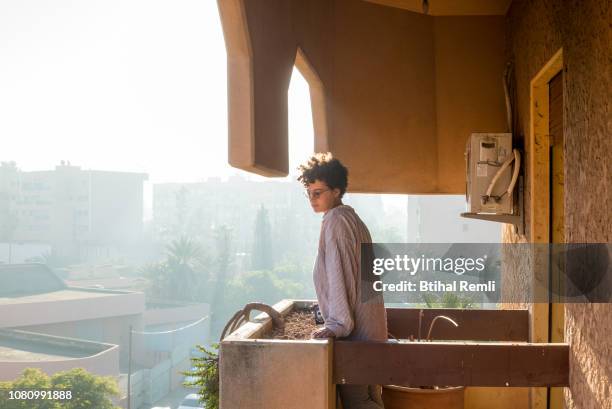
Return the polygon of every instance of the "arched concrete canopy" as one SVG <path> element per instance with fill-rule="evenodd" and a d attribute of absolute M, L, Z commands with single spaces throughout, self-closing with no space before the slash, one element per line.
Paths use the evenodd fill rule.
<path fill-rule="evenodd" d="M 356 0 L 218 0 L 228 53 L 229 91 L 229 159 L 232 166 L 268 176 L 285 176 L 288 170 L 287 91 L 293 67 L 296 63 L 311 86 L 317 150 L 330 150 L 350 168 L 352 192 L 407 193 L 463 193 L 465 180 L 463 153 L 466 139 L 472 131 L 505 132 L 504 99 L 501 83 L 504 67 L 504 45 L 503 16 L 436 17 Z"/>
<path fill-rule="evenodd" d="M 329 151 L 328 136 L 328 131 L 329 127 L 326 109 L 325 87 L 319 76 L 303 51 L 298 47 L 295 62 L 296 67 L 309 84 L 314 135 L 314 146 L 315 152 L 324 152 Z"/>

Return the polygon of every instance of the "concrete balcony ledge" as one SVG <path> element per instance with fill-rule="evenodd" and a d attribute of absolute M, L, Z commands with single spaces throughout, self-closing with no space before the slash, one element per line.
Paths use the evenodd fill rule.
<path fill-rule="evenodd" d="M 442 329 L 435 331 L 431 342 L 400 342 L 393 340 L 378 342 L 331 340 L 282 340 L 261 338 L 272 329 L 272 319 L 263 313 L 230 334 L 220 343 L 220 393 L 222 409 L 334 409 L 336 405 L 335 384 L 389 384 L 411 386 L 451 385 L 466 386 L 466 409 L 486 407 L 505 408 L 526 407 L 528 387 L 543 386 L 566 386 L 569 381 L 569 348 L 567 344 L 536 344 L 528 342 L 528 314 L 524 311 L 494 310 L 429 309 L 425 310 L 388 308 L 387 312 L 389 332 L 404 340 L 416 333 L 415 318 L 420 315 L 425 329 L 434 317 L 441 314 L 453 317 L 459 322 L 462 329 L 454 334 Z M 296 309 L 308 309 L 314 302 L 305 300 L 284 300 L 273 307 L 284 316 Z"/>

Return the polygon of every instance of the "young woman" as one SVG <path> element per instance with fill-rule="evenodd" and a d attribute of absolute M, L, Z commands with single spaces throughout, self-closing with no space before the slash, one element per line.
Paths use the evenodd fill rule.
<path fill-rule="evenodd" d="M 324 327 L 314 332 L 312 338 L 341 338 L 347 340 L 387 340 L 387 327 L 386 314 L 382 297 L 374 302 L 363 302 L 360 275 L 361 243 L 371 243 L 371 236 L 366 226 L 352 207 L 342 204 L 342 198 L 348 186 L 348 169 L 329 153 L 318 153 L 305 164 L 299 167 L 301 174 L 298 179 L 304 186 L 311 205 L 314 211 L 323 214 L 318 252 L 313 273 L 315 288 L 320 309 L 325 322 Z M 373 385 L 337 385 L 344 409 L 382 409 L 383 405 L 380 395 L 381 387 Z"/>

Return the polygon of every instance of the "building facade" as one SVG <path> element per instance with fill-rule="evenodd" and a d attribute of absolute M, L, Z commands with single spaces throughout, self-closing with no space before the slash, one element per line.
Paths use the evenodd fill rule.
<path fill-rule="evenodd" d="M 132 244 L 141 239 L 143 230 L 143 182 L 148 179 L 146 174 L 137 173 L 85 170 L 64 161 L 53 170 L 28 172 L 19 170 L 14 163 L 3 163 L 0 167 L 0 208 L 2 223 L 1 241 L 23 243 L 43 243 L 50 244 L 57 255 L 74 260 L 84 259 L 113 247 Z"/>

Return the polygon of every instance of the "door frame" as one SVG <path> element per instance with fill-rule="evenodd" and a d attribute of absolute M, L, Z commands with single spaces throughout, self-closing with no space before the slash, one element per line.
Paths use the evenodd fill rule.
<path fill-rule="evenodd" d="M 550 187 L 550 149 L 551 145 L 549 127 L 549 81 L 563 70 L 563 50 L 559 49 L 553 56 L 532 79 L 530 85 L 530 130 L 529 137 L 531 174 L 530 179 L 530 234 L 532 243 L 549 243 L 550 231 L 550 198 L 552 193 Z M 531 342 L 550 342 L 550 327 L 563 325 L 563 318 L 551 321 L 551 303 L 533 303 L 532 308 L 531 331 Z M 540 283 L 533 288 L 549 288 L 540 284 L 548 282 L 548 255 L 542 253 L 541 257 L 536 253 L 533 262 L 534 280 Z M 549 409 L 549 391 L 545 388 L 531 388 L 531 409 Z M 555 405 L 550 409 L 556 409 Z"/>

